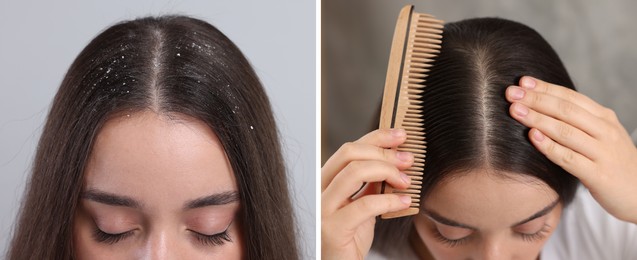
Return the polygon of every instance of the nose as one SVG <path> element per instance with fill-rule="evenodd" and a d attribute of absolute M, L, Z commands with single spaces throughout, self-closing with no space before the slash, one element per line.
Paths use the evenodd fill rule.
<path fill-rule="evenodd" d="M 176 256 L 171 256 L 171 251 L 173 252 L 176 250 L 169 250 L 171 247 L 171 240 L 169 235 L 165 232 L 157 232 L 155 233 L 149 234 L 146 244 L 146 249 L 144 253 L 144 257 L 139 258 L 141 259 L 150 260 L 160 260 L 177 259 Z"/>
<path fill-rule="evenodd" d="M 491 239 L 486 241 L 483 245 L 480 259 L 488 260 L 511 259 L 512 256 L 507 253 L 508 248 L 504 245 L 503 241 L 496 239 Z"/>

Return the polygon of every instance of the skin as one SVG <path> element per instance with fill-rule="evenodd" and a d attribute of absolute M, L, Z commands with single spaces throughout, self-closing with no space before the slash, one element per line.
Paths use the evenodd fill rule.
<path fill-rule="evenodd" d="M 512 117 L 531 129 L 529 135 L 530 142 L 549 159 L 579 179 L 603 208 L 616 218 L 637 224 L 637 198 L 633 188 L 637 186 L 637 149 L 613 111 L 602 106 L 584 95 L 563 87 L 526 76 L 521 78 L 519 85 L 509 87 L 506 92 L 506 99 L 511 102 L 510 113 Z M 413 164 L 413 155 L 397 153 L 384 148 L 396 147 L 405 141 L 404 131 L 399 129 L 374 131 L 351 143 L 346 143 L 330 157 L 321 169 L 321 212 L 322 256 L 326 259 L 363 259 L 368 253 L 372 243 L 375 217 L 383 213 L 397 211 L 408 207 L 399 196 L 391 194 L 378 195 L 366 190 L 354 199 L 350 198 L 364 183 L 385 181 L 398 189 L 407 188 L 407 177 L 399 172 Z M 524 214 L 542 209 L 542 204 L 525 205 L 532 200 L 530 192 L 526 198 L 505 196 L 509 201 L 458 203 L 458 206 L 465 205 L 461 212 L 471 209 L 470 205 L 484 207 L 497 207 L 507 218 L 504 226 L 497 227 L 484 212 L 475 212 L 474 218 L 460 215 L 453 209 L 438 209 L 443 203 L 437 206 L 431 204 L 432 211 L 445 210 L 443 215 L 459 222 L 474 225 L 478 230 L 466 245 L 469 249 L 444 250 L 435 246 L 430 234 L 436 223 L 423 215 L 416 216 L 421 238 L 434 254 L 445 259 L 457 250 L 477 258 L 495 259 L 502 256 L 506 259 L 512 252 L 506 248 L 512 246 L 536 258 L 546 239 L 528 243 L 513 235 L 516 228 L 511 226 L 515 219 L 524 219 Z M 550 228 L 545 232 L 547 239 L 556 226 L 562 206 L 558 205 L 544 217 Z M 513 187 L 534 182 L 509 182 L 505 184 L 491 177 L 492 183 Z M 535 185 L 536 195 L 547 194 L 545 189 Z M 461 230 L 445 230 L 449 236 L 462 234 Z M 435 202 L 426 197 L 425 202 Z M 476 197 L 466 195 L 468 200 Z"/>
<path fill-rule="evenodd" d="M 414 217 L 414 227 L 430 253 L 435 259 L 537 259 L 542 247 L 558 224 L 562 210 L 557 193 L 544 183 L 533 177 L 511 173 L 477 170 L 457 175 L 450 181 L 445 181 L 437 185 L 428 195 L 421 213 Z M 447 240 L 455 240 L 460 242 L 451 242 Z"/>
<path fill-rule="evenodd" d="M 217 137 L 207 125 L 200 121 L 183 115 L 161 115 L 147 110 L 135 114 L 119 116 L 108 120 L 97 136 L 85 172 L 84 188 L 75 217 L 73 235 L 75 253 L 78 259 L 241 259 L 244 246 L 237 214 L 240 206 L 237 194 L 237 184 L 225 153 Z M 216 243 L 202 243 L 199 234 L 212 235 L 226 231 L 230 241 L 218 238 Z M 100 242 L 95 229 L 112 234 L 127 234 L 119 241 L 109 240 Z"/>
<path fill-rule="evenodd" d="M 398 129 L 390 130 L 375 130 L 352 143 L 345 143 L 322 167 L 321 221 L 322 259 L 363 259 L 369 250 L 373 239 L 375 216 L 388 212 L 409 208 L 410 198 L 406 196 L 402 197 L 392 194 L 371 194 L 371 189 L 361 192 L 357 199 L 351 201 L 352 194 L 356 193 L 364 183 L 378 182 L 385 181 L 398 188 L 407 188 L 410 182 L 409 177 L 399 171 L 410 167 L 414 159 L 411 153 L 403 153 L 381 148 L 397 146 L 406 140 L 406 134 L 404 130 Z"/>

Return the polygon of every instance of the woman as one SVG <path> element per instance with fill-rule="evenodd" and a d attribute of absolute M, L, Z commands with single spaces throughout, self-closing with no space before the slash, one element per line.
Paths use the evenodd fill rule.
<path fill-rule="evenodd" d="M 637 197 L 632 187 L 637 185 L 637 152 L 628 135 L 612 112 L 573 90 L 574 86 L 556 53 L 535 31 L 521 24 L 500 19 L 473 19 L 445 25 L 442 48 L 431 69 L 423 98 L 427 142 L 427 161 L 424 172 L 421 212 L 416 216 L 380 222 L 375 227 L 375 216 L 409 207 L 409 199 L 393 195 L 366 195 L 354 200 L 349 197 L 365 182 L 385 181 L 398 188 L 406 188 L 410 179 L 400 172 L 414 163 L 412 154 L 383 149 L 396 146 L 405 141 L 405 131 L 398 129 L 373 131 L 355 142 L 343 145 L 322 167 L 322 252 L 324 257 L 344 259 L 364 258 L 373 244 L 374 256 L 382 255 L 391 259 L 538 259 L 584 259 L 626 259 L 637 255 L 633 245 L 637 236 L 637 228 L 628 222 L 637 223 Z M 577 187 L 577 178 L 587 188 L 601 206 L 614 216 L 624 221 L 591 218 L 578 212 L 592 212 L 586 208 L 587 191 Z M 617 243 L 603 244 L 609 233 L 617 237 Z M 553 234 L 555 239 L 547 242 Z"/>
<path fill-rule="evenodd" d="M 181 16 L 143 18 L 118 24 L 98 35 L 78 56 L 69 70 L 56 96 L 41 137 L 26 194 L 8 256 L 9 259 L 89 259 L 152 258 L 297 259 L 294 222 L 276 128 L 268 99 L 257 77 L 242 53 L 226 36 L 206 22 Z"/>

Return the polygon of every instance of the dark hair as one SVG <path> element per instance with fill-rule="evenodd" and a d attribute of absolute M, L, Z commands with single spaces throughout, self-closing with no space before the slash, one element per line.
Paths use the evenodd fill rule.
<path fill-rule="evenodd" d="M 205 122 L 219 138 L 228 157 L 238 184 L 241 203 L 239 215 L 247 259 L 298 259 L 298 254 L 295 236 L 296 231 L 278 135 L 268 98 L 253 69 L 237 47 L 220 31 L 204 21 L 182 16 L 164 16 L 143 18 L 120 23 L 109 28 L 96 37 L 79 55 L 69 69 L 55 98 L 42 134 L 11 246 L 8 255 L 8 259 L 73 259 L 72 230 L 73 218 L 83 186 L 84 169 L 96 135 L 105 121 L 119 113 L 130 113 L 146 109 L 167 115 L 186 115 Z"/>
<path fill-rule="evenodd" d="M 541 154 L 528 140 L 528 129 L 509 115 L 509 103 L 505 98 L 505 91 L 508 86 L 517 84 L 522 76 L 531 76 L 573 89 L 574 85 L 555 51 L 536 31 L 520 23 L 496 18 L 479 18 L 445 24 L 441 52 L 434 62 L 428 77 L 423 95 L 424 119 L 427 142 L 427 155 L 423 179 L 422 202 L 434 186 L 442 181 L 476 169 L 486 169 L 491 174 L 506 177 L 502 172 L 520 174 L 534 177 L 544 182 L 556 192 L 565 207 L 573 198 L 577 185 L 577 179 Z M 403 239 L 411 227 L 411 217 L 381 222 L 378 227 L 376 246 Z"/>

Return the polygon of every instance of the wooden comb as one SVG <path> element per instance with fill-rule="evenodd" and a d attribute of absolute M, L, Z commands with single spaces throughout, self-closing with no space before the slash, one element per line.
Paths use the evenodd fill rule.
<path fill-rule="evenodd" d="M 388 67 L 381 110 L 379 129 L 400 128 L 405 129 L 407 136 L 406 142 L 392 149 L 414 153 L 415 162 L 411 167 L 404 171 L 411 179 L 411 185 L 405 190 L 395 189 L 384 181 L 381 186 L 381 193 L 388 194 L 410 195 L 412 199 L 411 207 L 404 210 L 382 214 L 381 218 L 386 219 L 414 215 L 419 212 L 420 198 L 426 151 L 425 128 L 423 120 L 423 105 L 421 99 L 421 95 L 424 91 L 427 74 L 435 58 L 440 51 L 441 45 L 443 22 L 428 14 L 413 12 L 413 5 L 407 5 L 400 11 L 393 38 Z"/>

